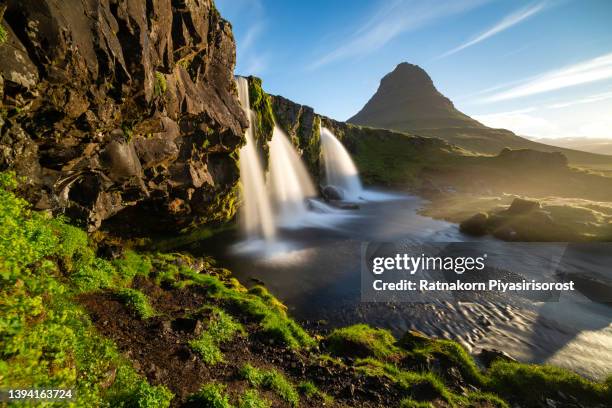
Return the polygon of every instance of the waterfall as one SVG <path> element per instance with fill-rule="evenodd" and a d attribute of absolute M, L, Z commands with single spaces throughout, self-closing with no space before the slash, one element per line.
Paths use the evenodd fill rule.
<path fill-rule="evenodd" d="M 264 174 L 253 135 L 254 114 L 250 108 L 248 79 L 241 77 L 236 77 L 236 83 L 240 101 L 244 111 L 249 120 L 249 126 L 246 131 L 246 145 L 241 148 L 239 154 L 239 164 L 242 189 L 242 198 L 243 204 L 240 211 L 239 216 L 242 231 L 248 239 L 258 239 L 262 238 L 268 241 L 273 240 L 276 234 L 276 230 L 270 202 L 266 189 Z"/>
<path fill-rule="evenodd" d="M 362 187 L 357 169 L 350 156 L 340 141 L 327 128 L 321 127 L 321 151 L 324 164 L 326 185 L 334 187 L 342 191 L 344 199 L 353 200 L 360 198 L 362 191 Z"/>
<path fill-rule="evenodd" d="M 285 226 L 299 225 L 308 212 L 306 200 L 307 198 L 316 196 L 316 191 L 309 175 L 299 155 L 283 131 L 276 124 L 270 144 L 270 182 L 269 189 L 273 206 L 277 215 L 277 224 Z"/>

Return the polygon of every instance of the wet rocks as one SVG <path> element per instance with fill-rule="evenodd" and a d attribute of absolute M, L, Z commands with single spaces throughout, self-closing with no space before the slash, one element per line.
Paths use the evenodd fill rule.
<path fill-rule="evenodd" d="M 117 224 L 129 229 L 130 220 L 152 228 L 176 230 L 206 222 L 223 221 L 233 216 L 238 173 L 235 153 L 243 143 L 243 132 L 247 122 L 236 96 L 233 81 L 235 47 L 230 24 L 222 19 L 211 0 L 200 0 L 186 3 L 163 0 L 152 2 L 116 2 L 85 0 L 75 3 L 32 0 L 9 0 L 2 21 L 7 32 L 7 41 L 0 45 L 0 83 L 3 113 L 0 125 L 0 170 L 10 169 L 25 177 L 21 193 L 35 204 L 68 214 L 82 221 L 90 231 L 131 208 L 137 208 L 150 219 L 148 223 L 125 214 Z"/>
<path fill-rule="evenodd" d="M 488 214 L 480 212 L 460 223 L 460 231 L 467 234 L 477 236 L 487 235 L 487 230 Z"/>

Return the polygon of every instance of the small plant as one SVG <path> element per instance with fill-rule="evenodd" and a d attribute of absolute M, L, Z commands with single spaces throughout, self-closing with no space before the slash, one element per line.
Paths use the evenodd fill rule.
<path fill-rule="evenodd" d="M 273 391 L 281 398 L 290 404 L 295 407 L 299 404 L 299 395 L 292 384 L 279 372 L 273 369 L 267 370 L 263 369 L 259 369 L 247 363 L 240 371 L 241 377 L 248 381 L 253 387 L 261 387 Z"/>
<path fill-rule="evenodd" d="M 237 408 L 270 408 L 271 406 L 270 402 L 260 396 L 256 389 L 248 389 L 241 397 Z"/>
<path fill-rule="evenodd" d="M 190 402 L 196 403 L 203 407 L 212 408 L 233 408 L 225 391 L 225 386 L 218 383 L 208 383 L 203 386 L 200 391 L 193 395 L 189 398 Z"/>
<path fill-rule="evenodd" d="M 0 24 L 0 45 L 4 44 L 7 41 L 8 37 L 6 30 L 2 24 Z"/>
<path fill-rule="evenodd" d="M 219 344 L 230 341 L 239 333 L 243 335 L 244 329 L 241 324 L 237 322 L 230 316 L 223 311 L 215 308 L 212 313 L 210 322 L 206 331 L 201 334 L 198 338 L 189 342 L 191 348 L 198 353 L 204 362 L 209 365 L 213 365 L 223 361 L 223 356 L 219 348 Z"/>
<path fill-rule="evenodd" d="M 156 315 L 156 312 L 150 304 L 145 294 L 137 290 L 129 288 L 123 288 L 117 291 L 117 296 L 124 302 L 127 307 L 136 312 L 138 316 L 142 319 L 147 319 Z"/>
<path fill-rule="evenodd" d="M 205 364 L 210 365 L 214 365 L 219 363 L 223 361 L 223 355 L 217 344 L 217 341 L 208 333 L 206 332 L 201 334 L 198 338 L 189 342 L 190 347 L 200 356 Z"/>
<path fill-rule="evenodd" d="M 157 408 L 168 407 L 174 395 L 166 388 L 162 386 L 151 386 L 146 380 L 142 380 L 138 385 L 133 396 L 134 402 L 134 406 L 141 408 Z"/>
<path fill-rule="evenodd" d="M 166 93 L 167 89 L 167 82 L 165 77 L 163 73 L 157 71 L 156 70 L 155 75 L 154 93 L 156 96 L 160 96 Z"/>

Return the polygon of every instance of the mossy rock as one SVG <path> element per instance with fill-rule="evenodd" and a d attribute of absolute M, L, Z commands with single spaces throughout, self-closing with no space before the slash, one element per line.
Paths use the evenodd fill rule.
<path fill-rule="evenodd" d="M 400 349 L 395 346 L 396 340 L 390 332 L 383 329 L 373 328 L 364 324 L 359 324 L 348 327 L 337 329 L 333 331 L 327 336 L 326 341 L 327 347 L 332 354 L 337 356 L 359 358 L 375 357 L 381 359 L 391 358 L 400 354 Z"/>
<path fill-rule="evenodd" d="M 402 337 L 398 342 L 398 345 L 403 348 L 410 351 L 416 348 L 420 348 L 430 344 L 433 340 L 422 332 L 414 330 L 408 330 Z"/>

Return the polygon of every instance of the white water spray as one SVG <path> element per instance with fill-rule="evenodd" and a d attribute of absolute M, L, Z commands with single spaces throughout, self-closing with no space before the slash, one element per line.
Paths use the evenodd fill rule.
<path fill-rule="evenodd" d="M 236 82 L 240 101 L 244 111 L 249 120 L 249 126 L 246 131 L 246 145 L 241 148 L 239 153 L 240 157 L 239 162 L 242 190 L 242 197 L 243 203 L 239 216 L 241 228 L 247 239 L 254 240 L 263 238 L 267 241 L 272 241 L 276 234 L 276 230 L 270 202 L 266 189 L 264 175 L 253 135 L 254 114 L 250 108 L 248 81 L 245 77 L 237 77 Z"/>
<path fill-rule="evenodd" d="M 306 200 L 307 198 L 316 196 L 316 191 L 308 173 L 299 155 L 283 131 L 275 124 L 270 147 L 270 182 L 269 189 L 273 206 L 277 214 L 277 225 L 292 226 L 300 225 L 308 211 Z"/>
<path fill-rule="evenodd" d="M 359 199 L 363 191 L 362 186 L 357 169 L 349 154 L 343 145 L 333 134 L 329 129 L 321 126 L 321 149 L 325 170 L 326 184 L 341 189 L 345 199 L 352 200 Z"/>

